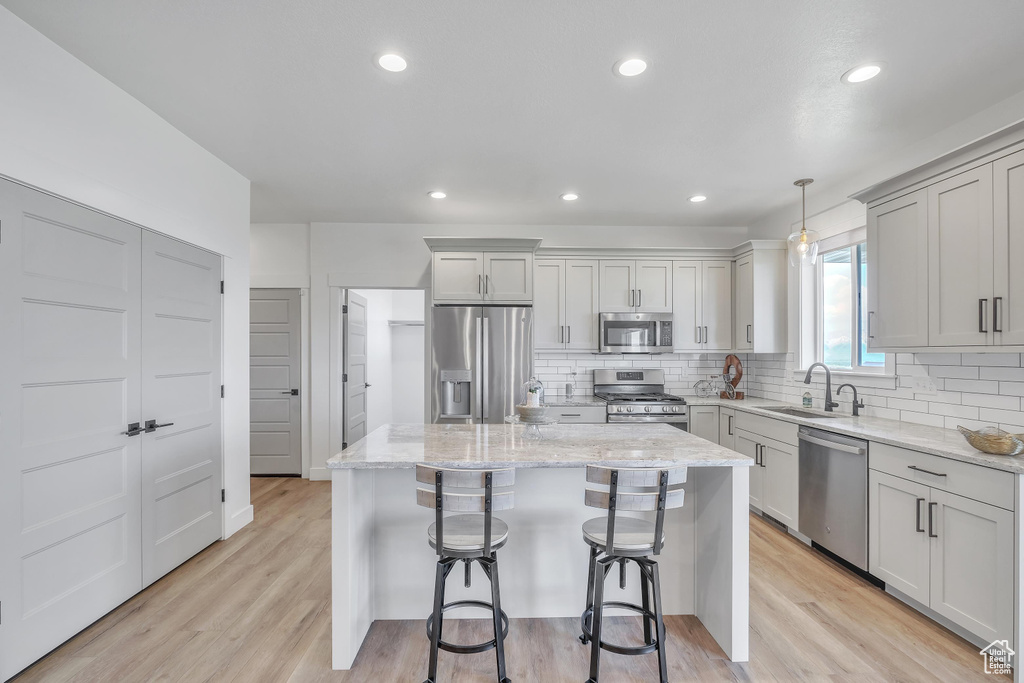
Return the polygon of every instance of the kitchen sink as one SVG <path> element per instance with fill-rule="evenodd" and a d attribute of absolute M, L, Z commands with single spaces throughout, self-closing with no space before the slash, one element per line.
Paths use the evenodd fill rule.
<path fill-rule="evenodd" d="M 781 407 L 769 407 L 764 409 L 768 411 L 798 417 L 810 419 L 832 419 L 838 417 L 838 415 L 806 410 L 794 407 L 783 406 Z"/>

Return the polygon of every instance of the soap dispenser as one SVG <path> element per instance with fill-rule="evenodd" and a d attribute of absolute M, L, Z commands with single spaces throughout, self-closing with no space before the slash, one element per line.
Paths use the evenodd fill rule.
<path fill-rule="evenodd" d="M 812 396 L 809 391 L 804 393 L 802 399 L 802 403 L 804 408 L 812 408 Z"/>

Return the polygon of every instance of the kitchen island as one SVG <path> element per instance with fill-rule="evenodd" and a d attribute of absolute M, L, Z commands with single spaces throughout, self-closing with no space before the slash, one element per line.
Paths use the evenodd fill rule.
<path fill-rule="evenodd" d="M 666 514 L 666 545 L 658 560 L 661 565 L 665 614 L 695 614 L 733 662 L 748 661 L 749 551 L 748 508 L 750 458 L 665 424 L 550 425 L 542 428 L 543 440 L 524 439 L 522 425 L 475 425 L 401 424 L 383 426 L 327 461 L 332 473 L 332 558 L 333 668 L 349 670 L 374 619 L 424 619 L 431 611 L 435 555 L 425 535 L 434 513 L 415 504 L 416 464 L 458 468 L 516 468 L 515 509 L 500 515 L 510 526 L 509 543 L 501 550 L 502 606 L 511 618 L 579 616 L 584 607 L 588 552 L 579 530 L 584 521 L 603 513 L 583 506 L 587 464 L 617 467 L 689 467 L 684 507 Z M 473 587 L 465 590 L 457 580 L 450 581 L 448 598 L 485 599 L 488 588 L 482 577 L 475 577 Z M 638 602 L 640 581 L 631 574 L 625 592 L 610 578 L 605 599 Z"/>

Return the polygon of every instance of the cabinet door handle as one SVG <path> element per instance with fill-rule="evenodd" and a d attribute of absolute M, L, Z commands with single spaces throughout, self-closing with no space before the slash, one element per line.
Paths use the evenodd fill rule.
<path fill-rule="evenodd" d="M 938 538 L 938 533 L 933 533 L 934 529 L 934 525 L 933 512 L 934 508 L 939 504 L 935 502 L 928 502 L 928 536 L 932 538 Z"/>
<path fill-rule="evenodd" d="M 701 342 L 701 328 L 700 326 L 696 326 L 696 343 L 699 345 Z"/>
<path fill-rule="evenodd" d="M 565 339 L 564 326 L 560 326 L 560 333 L 559 337 L 560 339 L 560 343 L 564 343 Z"/>
<path fill-rule="evenodd" d="M 566 341 L 567 343 L 571 343 L 571 326 L 566 326 Z"/>
<path fill-rule="evenodd" d="M 708 327 L 704 325 L 703 330 L 703 343 L 707 344 L 709 340 L 708 335 Z"/>
<path fill-rule="evenodd" d="M 642 289 L 637 289 L 637 305 L 638 307 L 642 307 Z"/>
<path fill-rule="evenodd" d="M 485 275 L 484 278 L 484 294 L 487 294 L 489 289 L 489 275 Z"/>
<path fill-rule="evenodd" d="M 936 476 L 942 477 L 946 477 L 948 475 L 944 473 L 938 473 L 928 470 L 919 467 L 915 465 L 911 465 L 907 468 L 917 471 L 931 475 Z"/>
<path fill-rule="evenodd" d="M 632 289 L 630 291 L 630 307 L 635 307 L 636 305 L 635 300 L 635 296 L 636 290 Z"/>
<path fill-rule="evenodd" d="M 1002 333 L 1003 331 L 1000 326 L 999 317 L 999 310 L 1003 297 L 994 297 L 993 302 L 993 332 Z"/>
<path fill-rule="evenodd" d="M 478 275 L 478 294 L 482 294 L 483 292 L 483 277 L 482 275 Z"/>
<path fill-rule="evenodd" d="M 752 343 L 751 340 L 751 331 L 752 325 L 749 324 L 745 327 L 747 327 L 746 334 L 746 342 L 748 343 Z"/>
<path fill-rule="evenodd" d="M 979 333 L 988 333 L 986 317 L 988 299 L 979 299 Z"/>
<path fill-rule="evenodd" d="M 760 458 L 761 457 L 760 452 L 760 445 L 755 443 L 755 465 L 759 467 L 761 463 Z"/>
<path fill-rule="evenodd" d="M 561 417 L 581 417 L 581 414 L 564 413 L 560 413 Z"/>
<path fill-rule="evenodd" d="M 728 421 L 727 436 L 733 436 L 733 415 L 727 415 Z"/>
<path fill-rule="evenodd" d="M 921 505 L 925 500 L 925 498 L 916 498 L 916 520 L 915 527 L 917 532 L 925 533 L 925 530 L 922 526 L 922 514 Z"/>
<path fill-rule="evenodd" d="M 868 338 L 873 339 L 874 335 L 872 329 L 872 317 L 875 312 L 873 311 L 869 311 L 867 321 L 867 334 Z"/>

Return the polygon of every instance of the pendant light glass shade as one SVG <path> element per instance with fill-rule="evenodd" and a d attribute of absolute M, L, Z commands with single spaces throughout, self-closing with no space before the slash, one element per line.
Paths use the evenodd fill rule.
<path fill-rule="evenodd" d="M 787 241 L 789 260 L 790 264 L 798 267 L 815 264 L 817 260 L 819 235 L 816 231 L 806 229 L 806 216 L 805 187 L 814 181 L 811 179 L 801 179 L 794 182 L 794 185 L 801 187 L 802 193 L 802 226 L 800 230 L 790 235 Z"/>

